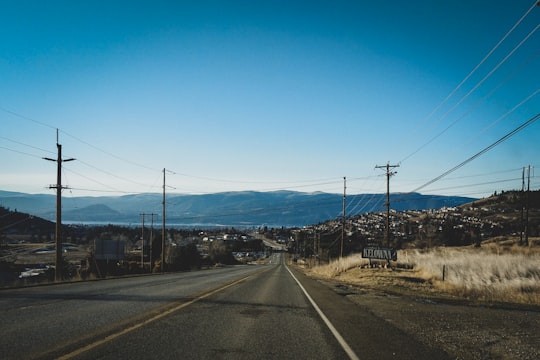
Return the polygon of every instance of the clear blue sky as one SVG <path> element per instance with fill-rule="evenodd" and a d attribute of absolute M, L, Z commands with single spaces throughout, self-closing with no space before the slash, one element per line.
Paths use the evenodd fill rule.
<path fill-rule="evenodd" d="M 168 191 L 179 193 L 206 193 L 235 190 L 291 190 L 342 193 L 344 175 L 347 179 L 347 193 L 383 193 L 386 189 L 384 171 L 375 166 L 400 164 L 391 182 L 391 191 L 408 192 L 418 188 L 497 141 L 540 112 L 540 9 L 532 0 L 482 1 L 191 1 L 22 1 L 3 1 L 0 13 L 0 190 L 36 193 L 54 193 L 47 186 L 56 183 L 56 164 L 40 158 L 56 156 L 56 131 L 58 127 L 64 156 L 78 159 L 64 164 L 63 184 L 71 187 L 70 196 L 92 196 L 161 191 L 163 167 L 167 169 Z M 444 178 L 421 189 L 420 193 L 485 196 L 501 189 L 521 189 L 521 167 L 531 165 L 540 172 L 540 120 Z M 530 186 L 538 190 L 540 179 L 534 175 Z M 478 69 L 458 87 L 478 64 Z"/>

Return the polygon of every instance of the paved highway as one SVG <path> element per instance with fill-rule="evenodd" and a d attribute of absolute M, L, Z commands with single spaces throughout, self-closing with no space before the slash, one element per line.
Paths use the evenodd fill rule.
<path fill-rule="evenodd" d="M 7 290 L 0 291 L 0 309 L 2 320 L 0 327 L 0 359 L 154 359 L 386 359 L 443 359 L 447 357 L 444 352 L 422 345 L 384 320 L 351 303 L 347 298 L 287 267 L 283 262 L 282 254 L 274 254 L 269 265 L 238 266 L 193 272 L 138 277 Z"/>

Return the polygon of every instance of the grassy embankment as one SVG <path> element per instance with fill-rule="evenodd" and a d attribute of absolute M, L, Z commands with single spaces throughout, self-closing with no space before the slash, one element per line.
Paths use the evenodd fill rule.
<path fill-rule="evenodd" d="M 402 250 L 398 252 L 398 261 L 392 264 L 392 268 L 369 268 L 369 261 L 357 254 L 320 266 L 315 266 L 305 271 L 316 277 L 332 279 L 366 288 L 398 292 L 418 296 L 443 296 L 493 303 L 511 303 L 540 305 L 540 238 L 530 239 L 531 247 L 516 246 L 516 239 L 500 239 L 483 244 L 480 248 L 471 247 L 449 248 L 437 248 L 429 250 Z"/>

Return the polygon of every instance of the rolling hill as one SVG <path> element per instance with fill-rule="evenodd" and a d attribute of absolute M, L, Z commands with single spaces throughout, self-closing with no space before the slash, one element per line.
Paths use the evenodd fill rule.
<path fill-rule="evenodd" d="M 167 194 L 166 199 L 167 225 L 172 226 L 259 226 L 263 225 L 274 226 L 301 226 L 318 223 L 341 216 L 343 195 L 317 192 L 311 193 L 288 191 L 262 192 L 243 191 L 239 192 L 227 192 L 199 195 Z M 80 223 L 112 223 L 139 224 L 141 220 L 140 213 L 154 213 L 156 223 L 161 223 L 162 201 L 162 194 L 138 194 L 134 195 L 97 197 L 62 197 L 63 222 Z M 0 191 L 0 206 L 38 216 L 54 222 L 56 211 L 56 195 L 30 194 Z M 391 208 L 397 210 L 413 210 L 436 209 L 447 206 L 455 206 L 476 200 L 472 198 L 450 196 L 424 195 L 417 193 L 391 194 Z M 385 210 L 386 194 L 359 194 L 347 196 L 347 215 L 352 215 Z"/>

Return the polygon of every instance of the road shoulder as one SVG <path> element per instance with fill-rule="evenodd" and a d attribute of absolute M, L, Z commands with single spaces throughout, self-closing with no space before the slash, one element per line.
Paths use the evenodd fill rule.
<path fill-rule="evenodd" d="M 462 299 L 450 298 L 442 296 L 429 296 L 424 292 L 401 294 L 397 292 L 356 285 L 352 285 L 337 281 L 312 278 L 297 269 L 300 278 L 308 284 L 315 284 L 310 289 L 326 288 L 326 292 L 336 294 L 320 298 L 329 317 L 334 315 L 336 320 L 346 323 L 351 322 L 352 314 L 357 314 L 358 309 L 385 324 L 383 328 L 379 330 L 363 325 L 356 326 L 360 329 L 356 336 L 362 336 L 367 331 L 374 330 L 375 343 L 382 336 L 390 348 L 400 340 L 399 336 L 394 340 L 392 329 L 398 330 L 411 340 L 423 345 L 422 351 L 429 350 L 441 351 L 453 358 L 471 359 L 484 358 L 515 359 L 540 359 L 540 334 L 536 331 L 540 326 L 540 312 L 537 307 L 516 306 L 512 304 L 492 304 L 488 306 Z M 335 306 L 342 307 L 341 312 L 349 314 L 340 318 Z M 357 317 L 356 322 L 368 319 L 367 315 Z M 339 297 L 343 300 L 337 306 Z M 420 358 L 427 358 L 423 354 Z"/>
<path fill-rule="evenodd" d="M 365 359 L 444 359 L 450 357 L 443 350 L 429 344 L 423 343 L 410 334 L 397 327 L 389 320 L 374 315 L 369 309 L 354 302 L 345 294 L 337 292 L 327 285 L 315 279 L 310 278 L 297 269 L 291 268 L 295 275 L 348 344 L 360 358 Z"/>

